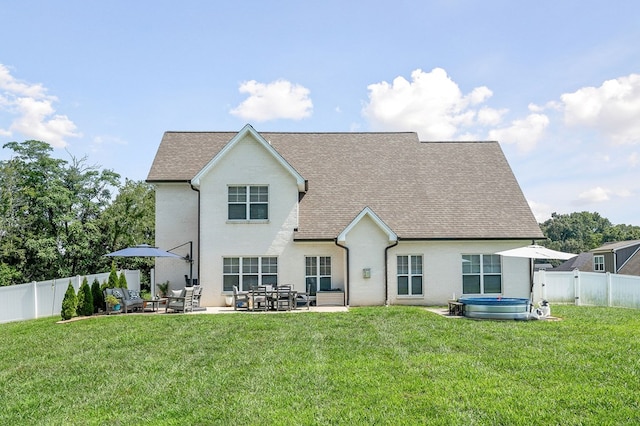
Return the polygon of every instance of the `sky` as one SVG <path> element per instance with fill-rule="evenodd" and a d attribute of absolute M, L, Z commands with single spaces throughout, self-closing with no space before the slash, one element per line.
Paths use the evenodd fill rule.
<path fill-rule="evenodd" d="M 195 1 L 0 0 L 0 146 L 10 141 L 41 140 L 53 146 L 53 156 L 65 159 L 86 157 L 87 164 L 116 171 L 124 179 L 145 180 L 164 131 L 239 131 L 247 122 L 260 131 L 323 132 L 416 131 L 422 141 L 498 140 L 539 223 L 549 219 L 552 213 L 597 212 L 615 224 L 640 225 L 640 2 L 634 0 L 598 1 L 427 0 L 363 1 Z M 12 151 L 1 149 L 0 160 L 9 159 Z"/>

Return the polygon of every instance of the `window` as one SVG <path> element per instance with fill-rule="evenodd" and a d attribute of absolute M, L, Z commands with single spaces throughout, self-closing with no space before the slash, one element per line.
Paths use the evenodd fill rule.
<path fill-rule="evenodd" d="M 277 257 L 231 257 L 223 259 L 223 291 L 233 291 L 233 286 L 237 286 L 240 291 L 249 291 L 253 286 L 262 285 L 277 285 Z"/>
<path fill-rule="evenodd" d="M 397 256 L 397 275 L 398 295 L 423 295 L 423 257 L 420 255 L 408 255 L 406 256 Z"/>
<path fill-rule="evenodd" d="M 502 292 L 501 281 L 501 259 L 499 255 L 462 255 L 463 294 L 493 294 Z"/>
<path fill-rule="evenodd" d="M 593 257 L 593 261 L 594 271 L 599 272 L 604 272 L 605 270 L 605 266 L 604 255 L 594 255 Z"/>
<path fill-rule="evenodd" d="M 228 186 L 228 220 L 268 220 L 268 186 Z"/>
<path fill-rule="evenodd" d="M 305 279 L 306 285 L 310 290 L 310 295 L 315 295 L 317 291 L 324 291 L 332 289 L 331 270 L 331 258 L 327 256 L 313 256 L 311 257 L 305 257 Z"/>

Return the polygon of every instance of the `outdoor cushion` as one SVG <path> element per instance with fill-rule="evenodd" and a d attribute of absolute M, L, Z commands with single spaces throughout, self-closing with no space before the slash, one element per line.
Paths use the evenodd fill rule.
<path fill-rule="evenodd" d="M 181 290 L 171 290 L 172 294 L 171 296 L 174 297 L 183 297 L 183 293 L 184 289 L 179 289 Z"/>
<path fill-rule="evenodd" d="M 112 289 L 112 293 L 115 297 L 119 299 L 123 299 L 124 295 L 121 289 L 117 288 L 113 288 L 115 289 Z"/>

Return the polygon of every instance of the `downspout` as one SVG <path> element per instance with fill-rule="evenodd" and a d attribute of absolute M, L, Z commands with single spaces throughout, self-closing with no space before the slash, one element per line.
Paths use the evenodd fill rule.
<path fill-rule="evenodd" d="M 349 277 L 350 265 L 349 248 L 346 246 L 339 244 L 337 238 L 334 241 L 337 246 L 342 248 L 345 249 L 346 253 L 346 275 L 345 279 L 346 301 L 346 306 L 349 306 L 350 291 L 349 286 Z"/>
<path fill-rule="evenodd" d="M 384 279 L 385 287 L 385 306 L 389 306 L 388 280 L 388 251 L 399 244 L 399 240 L 396 240 L 393 244 L 388 246 L 385 248 L 384 261 L 384 269 L 385 275 Z"/>
<path fill-rule="evenodd" d="M 200 280 L 200 246 L 200 238 L 201 234 L 200 229 L 200 225 L 201 203 L 200 190 L 194 186 L 190 182 L 191 189 L 197 192 L 198 201 L 197 202 L 197 237 L 196 242 L 198 250 L 198 261 L 197 270 L 198 282 L 202 287 L 202 283 Z"/>

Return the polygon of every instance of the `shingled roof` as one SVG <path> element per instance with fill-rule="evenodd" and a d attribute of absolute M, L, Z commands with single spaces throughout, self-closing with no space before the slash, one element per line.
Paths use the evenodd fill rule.
<path fill-rule="evenodd" d="M 288 133 L 260 132 L 261 136 L 269 142 L 294 169 L 308 181 L 308 189 L 300 201 L 298 239 L 334 239 L 367 206 L 402 239 L 540 239 L 544 237 L 497 142 L 420 142 L 415 133 Z M 169 182 L 189 182 L 238 132 L 165 132 L 147 179 L 150 183 Z"/>

